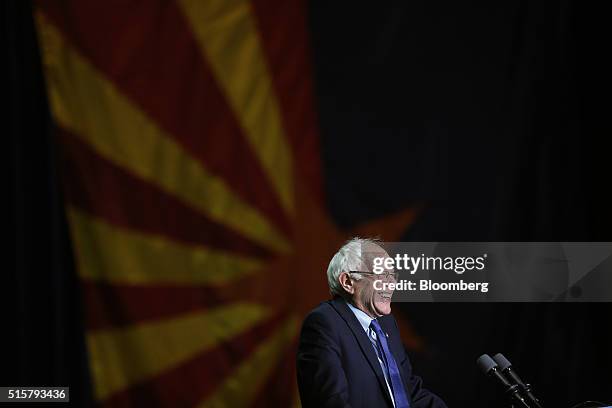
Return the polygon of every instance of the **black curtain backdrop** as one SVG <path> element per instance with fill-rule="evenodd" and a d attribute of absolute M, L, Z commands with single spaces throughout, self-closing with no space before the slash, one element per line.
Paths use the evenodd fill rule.
<path fill-rule="evenodd" d="M 49 110 L 30 4 L 26 1 L 2 2 L 3 33 L 6 46 L 6 92 L 9 108 L 6 124 L 11 149 L 9 155 L 10 162 L 11 202 L 7 234 L 12 245 L 10 255 L 14 257 L 4 282 L 7 315 L 2 332 L 7 343 L 4 349 L 1 379 L 1 386 L 69 386 L 72 406 L 91 406 L 91 394 L 85 347 L 78 283 L 75 273 L 56 165 Z"/>
<path fill-rule="evenodd" d="M 457 2 L 403 2 L 378 9 L 369 3 L 312 2 L 309 14 L 328 205 L 338 223 L 345 227 L 408 205 L 423 204 L 423 212 L 403 240 L 462 241 L 612 241 L 612 207 L 610 199 L 609 87 L 609 37 L 604 11 L 576 2 Z M 91 400 L 79 296 L 56 169 L 50 122 L 30 6 L 26 1 L 3 2 L 9 106 L 10 174 L 13 196 L 10 221 L 15 266 L 5 281 L 9 296 L 6 357 L 2 385 L 70 385 L 73 405 L 86 406 Z M 473 361 L 482 353 L 505 352 L 549 407 L 567 407 L 585 399 L 612 400 L 611 304 L 396 304 L 395 310 L 408 318 L 425 343 L 424 350 L 412 353 L 413 364 L 428 384 L 446 399 L 450 407 L 480 407 L 505 406 L 495 384 L 479 374 Z"/>
<path fill-rule="evenodd" d="M 414 203 L 423 203 L 424 209 L 416 224 L 403 236 L 404 241 L 612 241 L 609 98 L 611 65 L 605 53 L 611 36 L 602 9 L 575 1 L 549 2 L 490 2 L 418 1 L 395 4 L 380 10 L 367 3 L 316 2 L 311 5 L 310 17 L 329 208 L 344 226 Z M 429 386 L 445 397 L 450 407 L 478 407 L 505 406 L 502 394 L 493 381 L 483 377 L 474 364 L 480 354 L 502 352 L 515 363 L 524 379 L 531 382 L 547 407 L 566 407 L 590 399 L 612 402 L 612 361 L 611 304 L 432 304 L 395 304 L 394 311 L 408 318 L 425 343 L 424 350 L 412 353 L 413 364 Z"/>

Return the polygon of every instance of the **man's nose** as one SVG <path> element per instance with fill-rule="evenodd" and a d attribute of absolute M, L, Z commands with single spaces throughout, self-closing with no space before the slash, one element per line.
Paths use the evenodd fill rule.
<path fill-rule="evenodd" d="M 394 280 L 395 282 L 395 276 L 393 272 L 386 272 L 384 275 L 385 280 Z"/>

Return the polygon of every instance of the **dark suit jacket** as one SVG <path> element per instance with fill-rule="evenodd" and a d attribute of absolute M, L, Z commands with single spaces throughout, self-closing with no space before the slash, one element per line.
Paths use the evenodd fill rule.
<path fill-rule="evenodd" d="M 297 374 L 301 403 L 304 408 L 345 407 L 393 407 L 382 370 L 374 349 L 365 331 L 344 300 L 336 297 L 336 299 L 322 303 L 309 314 L 303 323 L 297 355 Z M 389 347 L 400 369 L 405 388 L 410 399 L 412 408 L 446 408 L 445 403 L 438 397 L 422 387 L 421 378 L 412 374 L 412 368 L 401 341 L 396 321 L 391 314 L 377 319 L 388 336 Z"/>

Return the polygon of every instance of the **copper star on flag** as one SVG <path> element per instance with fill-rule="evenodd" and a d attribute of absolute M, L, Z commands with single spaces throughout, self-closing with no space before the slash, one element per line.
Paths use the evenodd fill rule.
<path fill-rule="evenodd" d="M 160 0 L 134 2 L 67 0 L 37 3 L 35 13 L 61 166 L 64 193 L 86 321 L 86 337 L 95 399 L 100 406 L 183 406 L 187 407 L 288 406 L 299 404 L 295 380 L 295 351 L 300 322 L 306 312 L 328 296 L 325 275 L 328 261 L 341 244 L 354 235 L 375 235 L 387 240 L 397 239 L 414 218 L 416 210 L 410 208 L 347 231 L 337 227 L 325 208 L 317 124 L 303 2 Z"/>

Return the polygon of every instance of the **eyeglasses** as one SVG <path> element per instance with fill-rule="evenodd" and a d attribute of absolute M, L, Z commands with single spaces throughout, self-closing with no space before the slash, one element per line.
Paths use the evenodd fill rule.
<path fill-rule="evenodd" d="M 349 271 L 349 273 L 363 274 L 366 275 L 374 275 L 387 278 L 390 277 L 397 281 L 399 276 L 400 275 L 396 272 L 392 272 L 380 273 L 361 271 Z"/>

